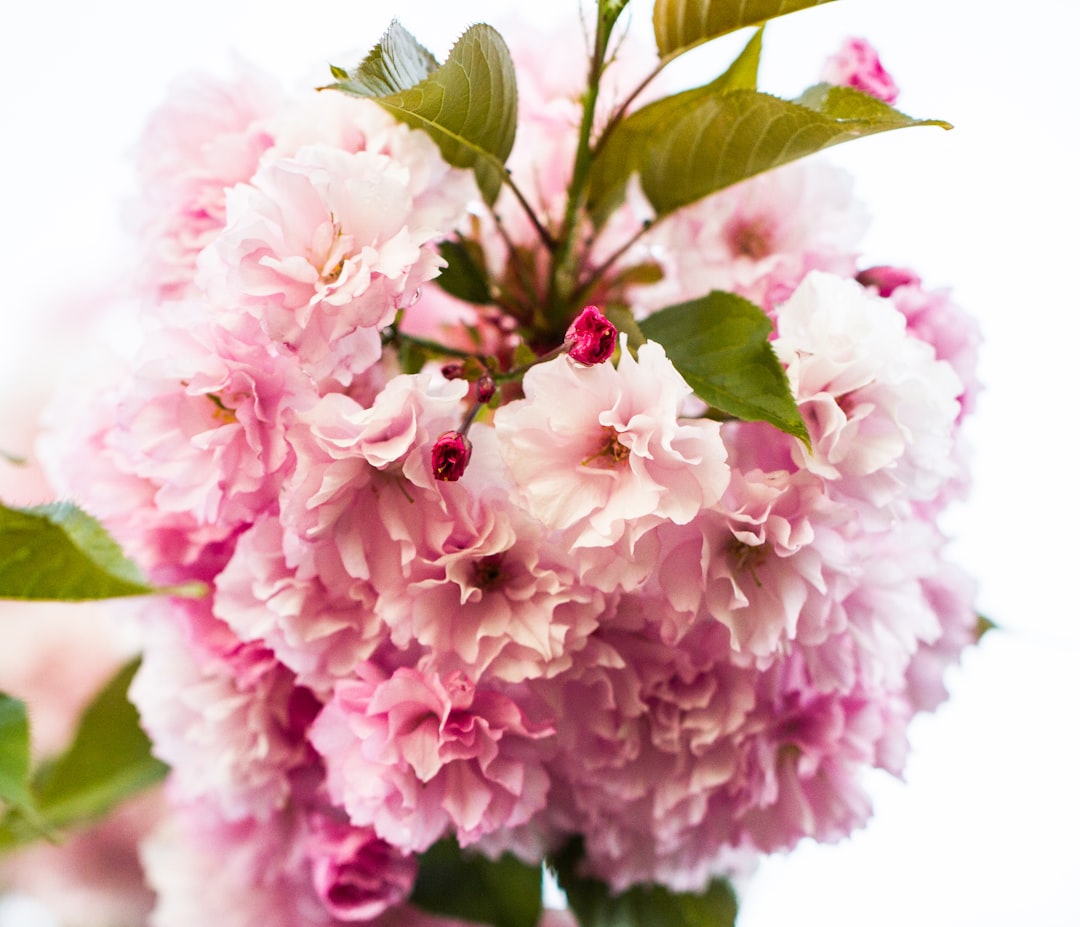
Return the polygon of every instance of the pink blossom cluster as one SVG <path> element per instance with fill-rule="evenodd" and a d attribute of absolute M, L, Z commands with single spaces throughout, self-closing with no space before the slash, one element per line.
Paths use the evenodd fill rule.
<path fill-rule="evenodd" d="M 862 777 L 874 766 L 901 775 L 910 718 L 944 698 L 942 676 L 974 629 L 971 581 L 948 562 L 937 516 L 965 483 L 959 426 L 975 391 L 970 322 L 946 297 L 882 267 L 855 278 L 863 215 L 838 172 L 798 165 L 747 182 L 665 219 L 626 260 L 655 260 L 665 277 L 621 290 L 637 315 L 720 288 L 758 299 L 775 321 L 775 347 L 810 432 L 810 446 L 768 425 L 710 419 L 659 343 L 616 344 L 599 308 L 581 314 L 561 352 L 532 364 L 498 409 L 480 408 L 471 381 L 435 363 L 405 374 L 385 339 L 391 323 L 460 346 L 477 337 L 503 351 L 513 335 L 437 289 L 439 242 L 466 225 L 477 196 L 470 174 L 446 167 L 428 136 L 395 123 L 373 103 L 333 94 L 295 101 L 249 74 L 234 82 L 185 88 L 163 109 L 144 146 L 145 341 L 110 386 L 65 399 L 65 430 L 51 439 L 57 481 L 105 522 L 156 581 L 203 580 L 212 591 L 204 600 L 156 600 L 145 610 L 145 660 L 131 692 L 160 757 L 173 767 L 168 791 L 176 814 L 145 851 L 161 927 L 203 920 L 258 926 L 428 923 L 406 907 L 420 854 L 444 837 L 492 856 L 508 850 L 533 863 L 581 835 L 588 869 L 618 890 L 650 880 L 688 891 L 807 838 L 836 841 L 864 823 L 871 810 Z M 522 98 L 523 134 L 573 130 L 570 100 Z M 555 211 L 571 145 L 548 133 L 553 183 L 535 176 L 541 212 Z M 488 229 L 484 242 L 496 268 L 507 242 Z M 613 224 L 635 225 L 633 202 Z"/>

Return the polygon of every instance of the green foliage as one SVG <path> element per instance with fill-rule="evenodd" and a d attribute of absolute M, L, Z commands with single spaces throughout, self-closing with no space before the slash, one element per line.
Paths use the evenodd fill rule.
<path fill-rule="evenodd" d="M 446 63 L 439 67 L 433 56 L 395 21 L 377 47 L 351 73 L 335 67 L 330 70 L 338 80 L 327 88 L 375 100 L 403 123 L 424 130 L 434 139 L 447 163 L 473 171 L 485 200 L 493 205 L 506 174 L 504 164 L 513 146 L 517 116 L 516 80 L 510 53 L 498 32 L 483 23 L 467 30 L 451 51 Z"/>
<path fill-rule="evenodd" d="M 55 600 L 72 601 L 149 594 L 155 591 L 97 521 L 71 504 L 59 503 L 27 509 L 15 509 L 0 505 L 0 597 L 28 600 Z"/>
<path fill-rule="evenodd" d="M 654 32 L 660 57 L 666 59 L 672 58 L 708 41 L 748 26 L 762 24 L 771 19 L 803 9 L 823 4 L 831 0 L 715 0 L 656 0 L 653 15 Z"/>
<path fill-rule="evenodd" d="M 447 264 L 435 281 L 444 291 L 457 298 L 470 303 L 479 304 L 489 304 L 493 302 L 483 249 L 476 241 L 467 240 L 448 240 L 440 243 L 440 254 Z"/>
<path fill-rule="evenodd" d="M 95 820 L 125 799 L 162 780 L 168 768 L 150 754 L 150 742 L 139 725 L 137 712 L 125 696 L 139 662 L 130 661 L 102 688 L 83 713 L 71 744 L 60 756 L 44 762 L 30 778 L 28 730 L 25 741 L 10 699 L 0 703 L 0 788 L 22 775 L 23 794 L 1 796 L 10 805 L 0 824 L 0 849 L 11 848 L 39 836 L 41 831 L 67 827 Z"/>
<path fill-rule="evenodd" d="M 398 356 L 402 374 L 413 375 L 420 372 L 428 359 L 427 353 L 422 347 L 411 341 L 404 341 L 399 348 Z"/>
<path fill-rule="evenodd" d="M 988 617 L 981 614 L 977 614 L 974 632 L 974 638 L 975 642 L 979 642 L 989 632 L 1000 629 L 998 625 Z"/>
<path fill-rule="evenodd" d="M 598 0 L 600 6 L 600 10 L 605 22 L 609 28 L 613 25 L 628 4 L 630 0 Z"/>
<path fill-rule="evenodd" d="M 439 65 L 434 55 L 417 41 L 398 21 L 394 19 L 380 42 L 351 74 L 343 69 L 331 67 L 332 74 L 349 87 L 338 88 L 357 95 L 375 98 L 387 97 L 417 85 L 438 69 Z"/>
<path fill-rule="evenodd" d="M 764 27 L 756 30 L 747 44 L 725 72 L 709 86 L 714 91 L 726 92 L 740 89 L 753 91 L 757 89 L 758 74 L 763 43 Z"/>
<path fill-rule="evenodd" d="M 575 840 L 552 861 L 560 885 L 566 893 L 568 902 L 581 927 L 734 927 L 737 913 L 737 900 L 730 884 L 722 880 L 713 881 L 703 893 L 675 893 L 659 885 L 638 886 L 615 896 L 602 881 L 582 876 L 577 872 L 582 853 L 581 840 Z"/>
<path fill-rule="evenodd" d="M 767 422 L 809 444 L 809 434 L 791 392 L 787 378 L 769 342 L 773 324 L 763 311 L 752 303 L 733 294 L 714 291 L 705 297 L 661 310 L 639 323 L 645 337 L 663 344 L 668 357 L 700 398 L 714 408 L 742 420 Z"/>
<path fill-rule="evenodd" d="M 495 862 L 483 856 L 462 851 L 451 838 L 437 843 L 421 856 L 418 876 L 410 901 L 415 905 L 436 914 L 502 927 L 535 927 L 542 912 L 541 884 L 542 876 L 540 867 L 528 865 L 507 854 Z"/>
<path fill-rule="evenodd" d="M 0 802 L 23 810 L 33 807 L 33 798 L 30 791 L 30 731 L 26 707 L 23 702 L 4 693 L 0 693 Z"/>
<path fill-rule="evenodd" d="M 26 600 L 77 601 L 157 594 L 196 596 L 206 593 L 201 584 L 164 588 L 151 586 L 97 520 L 70 503 L 56 503 L 37 507 L 18 509 L 0 505 L 0 598 Z"/>
<path fill-rule="evenodd" d="M 796 103 L 748 89 L 726 89 L 724 76 L 714 83 L 661 99 L 639 110 L 617 126 L 594 164 L 589 197 L 589 211 L 602 220 L 622 200 L 628 179 L 638 173 L 644 193 L 661 217 L 740 181 L 840 143 L 895 129 L 921 125 L 949 126 L 941 121 L 912 119 L 881 101 L 852 88 L 812 88 Z"/>
<path fill-rule="evenodd" d="M 69 748 L 46 767 L 36 784 L 38 806 L 45 819 L 53 826 L 63 826 L 97 817 L 125 798 L 158 782 L 165 777 L 168 767 L 150 754 L 150 742 L 140 725 L 137 711 L 127 698 L 127 692 L 139 664 L 136 659 L 127 663 L 102 689 L 85 710 Z"/>
<path fill-rule="evenodd" d="M 605 315 L 610 322 L 615 325 L 618 331 L 627 335 L 627 344 L 630 350 L 636 354 L 636 350 L 647 340 L 630 308 L 624 304 L 608 303 L 605 307 Z"/>

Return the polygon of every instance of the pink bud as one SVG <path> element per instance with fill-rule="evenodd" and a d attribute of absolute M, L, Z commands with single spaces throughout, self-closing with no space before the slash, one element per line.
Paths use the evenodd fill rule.
<path fill-rule="evenodd" d="M 464 367 L 462 363 L 458 362 L 450 362 L 441 367 L 441 372 L 444 378 L 448 380 L 461 379 L 464 375 Z"/>
<path fill-rule="evenodd" d="M 889 297 L 897 288 L 912 285 L 918 285 L 922 282 L 918 275 L 909 269 L 883 265 L 879 265 L 862 271 L 856 277 L 857 281 L 865 287 L 875 287 L 881 297 Z"/>
<path fill-rule="evenodd" d="M 476 398 L 477 402 L 482 404 L 490 401 L 494 395 L 496 390 L 496 383 L 493 377 L 489 374 L 484 374 L 476 382 Z"/>
<path fill-rule="evenodd" d="M 896 84 L 891 75 L 884 69 L 875 50 L 864 38 L 847 38 L 838 52 L 826 60 L 822 76 L 825 82 L 842 86 L 849 86 L 872 95 L 890 104 L 896 100 L 899 92 Z"/>
<path fill-rule="evenodd" d="M 585 307 L 567 330 L 565 342 L 569 347 L 568 356 L 576 362 L 585 366 L 590 366 L 602 363 L 611 357 L 618 339 L 618 330 L 595 306 L 590 305 Z"/>
<path fill-rule="evenodd" d="M 432 448 L 431 457 L 432 470 L 435 478 L 441 481 L 457 481 L 463 474 L 471 456 L 472 446 L 465 436 L 455 431 L 449 431 L 442 434 L 435 442 Z"/>

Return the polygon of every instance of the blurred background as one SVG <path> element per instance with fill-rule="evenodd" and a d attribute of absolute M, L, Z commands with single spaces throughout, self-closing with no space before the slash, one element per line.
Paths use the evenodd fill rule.
<path fill-rule="evenodd" d="M 950 120 L 955 130 L 918 129 L 867 139 L 823 155 L 853 173 L 858 194 L 874 217 L 862 264 L 889 263 L 915 268 L 929 287 L 952 286 L 955 299 L 978 316 L 985 338 L 979 375 L 986 387 L 969 427 L 976 476 L 970 500 L 949 515 L 955 557 L 981 580 L 980 609 L 999 624 L 950 678 L 951 702 L 914 725 L 906 783 L 883 776 L 872 781 L 877 816 L 867 829 L 836 847 L 806 846 L 766 864 L 745 891 L 740 927 L 792 924 L 838 927 L 1002 927 L 1023 924 L 1063 927 L 1080 923 L 1080 894 L 1073 889 L 1080 831 L 1079 621 L 1073 584 L 1079 552 L 1080 496 L 1072 467 L 1076 451 L 1074 402 L 1080 322 L 1074 279 L 1080 264 L 1077 102 L 1071 85 L 1080 14 L 1076 1 L 843 0 L 780 20 L 767 29 L 761 89 L 792 97 L 817 79 L 823 61 L 847 35 L 868 37 L 901 87 L 897 107 L 912 115 Z M 468 23 L 578 28 L 578 0 L 526 5 L 490 0 L 403 0 L 378 4 L 362 0 L 187 0 L 179 5 L 143 0 L 56 1 L 49 4 L 9 4 L 0 15 L 0 266 L 4 282 L 0 347 L 0 447 L 25 454 L 23 419 L 70 357 L 78 317 L 128 264 L 121 206 L 134 190 L 131 151 L 147 117 L 177 77 L 194 69 L 226 74 L 238 58 L 279 74 L 287 85 L 323 83 L 328 62 L 349 65 L 375 43 L 393 14 L 441 59 Z M 739 35 L 694 52 L 673 75 L 715 77 L 745 39 Z M 630 0 L 630 29 L 649 37 L 651 3 Z"/>

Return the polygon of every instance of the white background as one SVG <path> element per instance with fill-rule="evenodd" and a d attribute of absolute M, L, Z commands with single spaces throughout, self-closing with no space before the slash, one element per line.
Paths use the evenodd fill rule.
<path fill-rule="evenodd" d="M 969 927 L 1080 925 L 1078 743 L 1077 529 L 1080 523 L 1076 473 L 1078 310 L 1080 183 L 1077 176 L 1076 36 L 1080 35 L 1080 10 L 1075 0 L 846 0 L 775 22 L 767 33 L 762 88 L 790 96 L 816 80 L 822 61 L 847 34 L 868 36 L 901 86 L 900 109 L 953 121 L 955 130 L 918 129 L 864 140 L 828 155 L 849 168 L 876 221 L 866 243 L 866 261 L 912 265 L 933 286 L 952 285 L 957 299 L 978 315 L 986 338 L 980 376 L 987 386 L 971 428 L 977 481 L 969 503 L 951 517 L 956 557 L 981 579 L 980 608 L 1001 624 L 951 678 L 952 702 L 915 725 L 906 784 L 874 779 L 877 817 L 868 829 L 836 847 L 802 847 L 789 857 L 768 862 L 747 891 L 739 927 L 782 925 Z M 514 15 L 516 4 L 481 0 L 292 0 L 219 0 L 8 3 L 0 14 L 0 268 L 2 272 L 0 376 L 10 401 L 32 368 L 50 366 L 50 340 L 65 335 L 51 319 L 87 299 L 125 257 L 117 205 L 133 190 L 129 154 L 145 118 L 177 75 L 198 68 L 227 73 L 233 54 L 294 80 L 324 80 L 326 62 L 353 64 L 346 52 L 370 48 L 394 14 L 440 57 L 469 22 L 575 22 L 577 0 L 551 0 Z M 736 45 L 720 43 L 689 66 L 721 70 Z M 634 29 L 648 35 L 650 3 L 630 0 Z"/>

